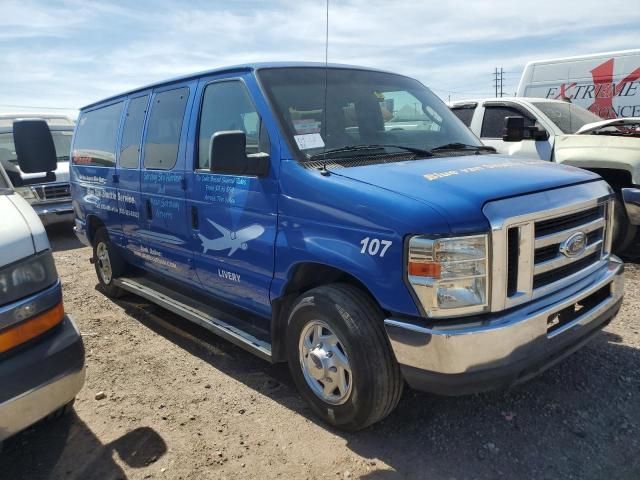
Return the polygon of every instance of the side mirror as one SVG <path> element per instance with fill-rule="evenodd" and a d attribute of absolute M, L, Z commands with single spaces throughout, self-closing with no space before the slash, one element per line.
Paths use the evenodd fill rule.
<path fill-rule="evenodd" d="M 213 134 L 211 138 L 209 155 L 210 165 L 210 171 L 214 173 L 257 176 L 260 177 L 265 176 L 269 173 L 270 157 L 267 153 L 246 154 L 246 134 L 242 131 L 220 131 Z"/>
<path fill-rule="evenodd" d="M 518 116 L 510 116 L 504 118 L 504 127 L 502 139 L 506 142 L 518 142 L 522 141 L 525 137 L 524 117 Z"/>
<path fill-rule="evenodd" d="M 20 120 L 13 123 L 13 134 L 16 153 L 18 163 L 22 172 L 27 173 L 47 173 L 55 171 L 57 166 L 57 159 L 55 147 L 51 133 L 47 124 L 44 120 Z"/>
<path fill-rule="evenodd" d="M 529 127 L 530 136 L 533 140 L 537 141 L 541 140 L 543 141 L 548 140 L 549 136 L 549 133 L 543 128 L 536 126 L 531 126 L 533 127 Z"/>

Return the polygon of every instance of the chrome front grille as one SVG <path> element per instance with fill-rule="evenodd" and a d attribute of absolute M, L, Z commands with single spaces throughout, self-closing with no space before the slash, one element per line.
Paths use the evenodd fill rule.
<path fill-rule="evenodd" d="M 58 183 L 60 184 L 38 185 L 33 187 L 37 195 L 41 201 L 48 201 L 70 199 L 70 187 L 69 183 Z"/>
<path fill-rule="evenodd" d="M 492 263 L 491 310 L 498 311 L 517 305 L 557 290 L 587 275 L 602 266 L 610 254 L 611 232 L 611 220 L 613 213 L 612 192 L 605 182 L 596 182 L 487 203 L 483 211 L 492 225 Z"/>
<path fill-rule="evenodd" d="M 533 277 L 533 290 L 540 288 L 579 271 L 597 261 L 602 257 L 604 242 L 608 203 L 601 203 L 595 207 L 577 211 L 562 216 L 535 222 L 534 262 Z M 584 247 L 580 253 L 572 256 L 562 253 L 562 244 L 571 238 L 575 238 L 582 233 L 584 240 Z"/>

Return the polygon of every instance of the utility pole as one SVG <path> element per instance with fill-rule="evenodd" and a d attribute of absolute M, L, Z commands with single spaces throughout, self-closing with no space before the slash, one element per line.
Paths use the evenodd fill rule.
<path fill-rule="evenodd" d="M 503 97 L 503 79 L 504 71 L 501 66 L 499 70 L 496 66 L 494 72 L 494 80 L 495 98 Z"/>

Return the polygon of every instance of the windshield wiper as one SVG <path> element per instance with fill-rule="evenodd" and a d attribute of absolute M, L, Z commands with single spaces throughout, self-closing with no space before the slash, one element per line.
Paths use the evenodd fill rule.
<path fill-rule="evenodd" d="M 378 150 L 386 148 L 394 148 L 411 152 L 423 156 L 431 157 L 433 154 L 430 150 L 392 144 L 369 144 L 365 145 L 354 145 L 331 149 L 311 155 L 308 159 L 314 160 L 335 154 L 349 152 L 373 150 Z"/>
<path fill-rule="evenodd" d="M 479 151 L 498 152 L 494 147 L 482 145 L 471 145 L 458 142 L 453 142 L 436 147 L 431 150 L 433 151 L 456 150 L 472 150 Z"/>

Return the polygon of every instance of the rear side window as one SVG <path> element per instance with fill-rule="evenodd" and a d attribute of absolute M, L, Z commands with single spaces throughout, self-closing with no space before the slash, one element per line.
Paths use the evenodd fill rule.
<path fill-rule="evenodd" d="M 147 109 L 148 95 L 135 98 L 130 101 L 128 106 L 122 135 L 120 157 L 120 166 L 123 168 L 137 168 L 139 163 L 139 158 L 140 146 L 144 121 Z"/>
<path fill-rule="evenodd" d="M 144 148 L 144 168 L 152 169 L 171 170 L 176 163 L 185 111 L 190 89 L 185 87 L 159 93 L 154 96 L 148 124 Z"/>
<path fill-rule="evenodd" d="M 460 107 L 456 108 L 452 108 L 452 112 L 468 127 L 470 127 L 474 112 L 475 112 L 475 107 Z"/>
<path fill-rule="evenodd" d="M 109 106 L 82 113 L 79 118 L 73 146 L 73 164 L 109 167 L 114 167 L 116 155 L 116 139 L 124 101 Z"/>
<path fill-rule="evenodd" d="M 525 118 L 525 127 L 531 126 L 535 125 L 535 120 L 529 117 L 519 110 L 518 109 L 506 106 L 487 106 L 485 109 L 484 117 L 481 130 L 481 138 L 502 138 L 504 127 L 505 118 L 507 117 L 520 116 Z"/>
<path fill-rule="evenodd" d="M 199 157 L 198 168 L 203 169 L 209 169 L 209 154 L 211 138 L 213 134 L 220 131 L 240 130 L 246 133 L 246 153 L 250 154 L 269 151 L 269 141 L 265 130 L 261 128 L 261 120 L 251 100 L 244 84 L 239 81 L 226 81 L 209 84 L 205 89 L 200 120 L 198 150 Z"/>

